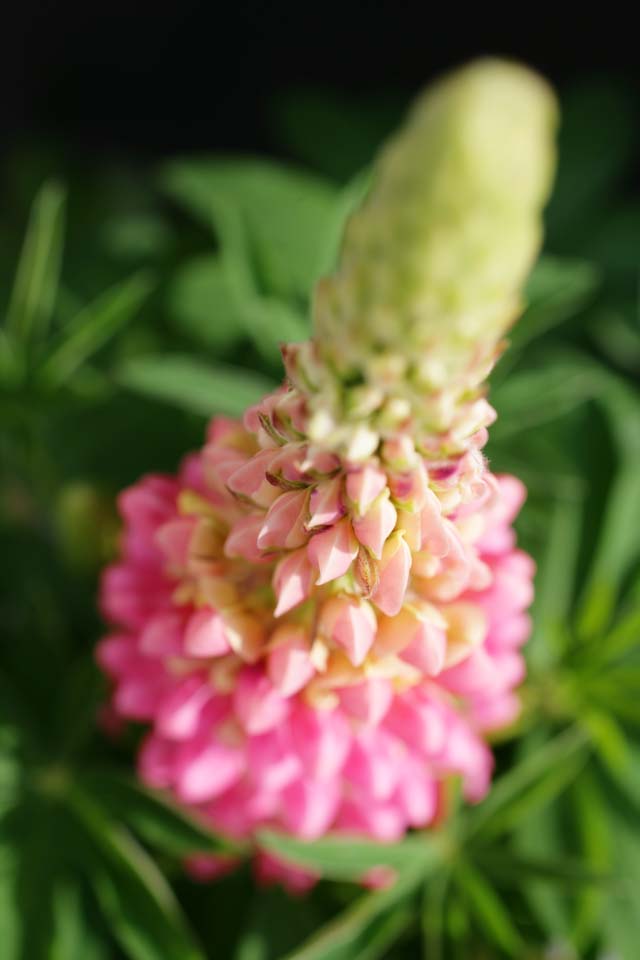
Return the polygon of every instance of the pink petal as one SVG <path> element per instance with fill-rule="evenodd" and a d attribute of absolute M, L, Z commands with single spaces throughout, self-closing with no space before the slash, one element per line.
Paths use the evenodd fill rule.
<path fill-rule="evenodd" d="M 346 484 L 346 490 L 348 498 L 356 506 L 358 513 L 364 514 L 387 486 L 387 475 L 381 470 L 371 466 L 365 466 L 361 469 L 347 473 Z"/>
<path fill-rule="evenodd" d="M 316 839 L 324 834 L 330 826 L 336 814 L 340 801 L 340 784 L 335 781 L 318 782 L 305 780 L 301 780 L 286 788 L 282 796 L 282 820 L 287 829 L 300 838 L 308 840 Z"/>
<path fill-rule="evenodd" d="M 262 554 L 258 544 L 258 536 L 264 522 L 264 514 L 259 514 L 242 517 L 235 521 L 224 543 L 224 552 L 227 557 L 241 557 L 251 562 L 259 562 L 262 558 Z"/>
<path fill-rule="evenodd" d="M 278 617 L 292 609 L 308 597 L 311 590 L 313 570 L 307 556 L 307 549 L 301 548 L 290 554 L 280 561 L 275 570 L 273 580 L 273 585 L 277 598 L 277 604 L 273 616 Z"/>
<path fill-rule="evenodd" d="M 380 559 L 385 542 L 395 527 L 397 519 L 397 511 L 388 498 L 381 497 L 369 508 L 363 517 L 353 519 L 353 525 L 354 531 L 359 542 L 368 548 L 376 558 Z"/>
<path fill-rule="evenodd" d="M 345 518 L 323 532 L 315 534 L 308 543 L 307 552 L 309 559 L 319 570 L 319 575 L 316 581 L 316 585 L 321 585 L 336 579 L 346 573 L 358 552 L 358 543 L 355 537 L 349 520 Z"/>
<path fill-rule="evenodd" d="M 234 710 L 243 727 L 250 734 L 260 734 L 272 729 L 282 722 L 287 715 L 289 708 L 287 700 L 276 690 L 268 676 L 264 673 L 261 667 L 245 667 L 239 675 L 234 696 Z"/>
<path fill-rule="evenodd" d="M 180 682 L 162 699 L 155 717 L 155 728 L 159 734 L 170 739 L 183 740 L 193 736 L 198 731 L 204 707 L 211 701 L 213 694 L 211 687 L 199 675 L 191 675 Z"/>
<path fill-rule="evenodd" d="M 341 704 L 346 713 L 367 725 L 376 727 L 385 716 L 393 700 L 393 689 L 391 683 L 383 678 L 368 678 L 361 683 L 345 687 L 340 690 L 340 698 Z"/>
<path fill-rule="evenodd" d="M 268 674 L 272 682 L 283 697 L 290 697 L 304 687 L 315 673 L 315 669 L 311 660 L 308 638 L 305 631 L 300 628 L 292 627 L 286 632 L 290 635 L 281 638 L 272 640 L 273 647 L 268 657 Z"/>
<path fill-rule="evenodd" d="M 303 765 L 308 776 L 316 780 L 334 779 L 342 768 L 351 745 L 351 731 L 347 719 L 337 710 L 316 710 L 298 702 L 292 715 L 291 730 L 294 747 Z"/>
<path fill-rule="evenodd" d="M 257 541 L 260 550 L 265 550 L 271 548 L 282 548 L 293 549 L 301 546 L 307 541 L 308 537 L 304 524 L 306 517 L 308 498 L 307 490 L 285 491 L 273 502 L 261 527 Z"/>
<path fill-rule="evenodd" d="M 310 517 L 307 523 L 307 529 L 311 530 L 318 527 L 323 527 L 337 522 L 344 514 L 346 509 L 343 504 L 341 495 L 343 479 L 341 476 L 337 476 L 318 485 L 311 495 L 310 504 Z"/>
<path fill-rule="evenodd" d="M 381 611 L 389 616 L 393 616 L 398 613 L 402 606 L 407 588 L 411 563 L 411 553 L 401 533 L 396 533 L 389 538 L 384 547 L 378 569 L 379 573 L 378 583 L 374 588 L 372 595 L 372 600 Z"/>
<path fill-rule="evenodd" d="M 189 621 L 185 632 L 184 645 L 185 653 L 194 657 L 217 657 L 229 652 L 230 646 L 225 631 L 224 622 L 219 613 L 210 609 L 203 609 L 192 615 Z"/>
<path fill-rule="evenodd" d="M 377 628 L 377 623 L 374 611 L 370 604 L 355 597 L 345 596 L 336 596 L 328 600 L 322 607 L 319 622 L 320 632 L 344 649 L 354 666 L 362 664 L 374 641 Z"/>
<path fill-rule="evenodd" d="M 220 795 L 237 781 L 242 775 L 245 765 L 244 757 L 240 751 L 220 743 L 212 742 L 203 747 L 190 744 L 186 745 L 184 751 L 180 757 L 176 785 L 176 793 L 181 800 L 188 803 L 202 803 Z"/>

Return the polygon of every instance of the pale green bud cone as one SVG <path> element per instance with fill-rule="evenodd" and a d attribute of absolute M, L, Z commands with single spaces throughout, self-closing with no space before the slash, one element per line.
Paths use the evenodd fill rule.
<path fill-rule="evenodd" d="M 405 125 L 380 153 L 369 196 L 347 224 L 337 271 L 317 285 L 314 305 L 315 349 L 300 356 L 306 382 L 315 382 L 314 409 L 328 411 L 336 425 L 336 441 L 344 445 L 359 420 L 384 437 L 403 424 L 428 437 L 424 445 L 436 455 L 464 444 L 464 435 L 486 423 L 486 410 L 471 410 L 501 348 L 501 339 L 522 310 L 522 288 L 540 246 L 543 208 L 549 193 L 555 164 L 556 101 L 550 88 L 539 76 L 517 64 L 489 59 L 470 64 L 439 81 L 417 100 Z"/>

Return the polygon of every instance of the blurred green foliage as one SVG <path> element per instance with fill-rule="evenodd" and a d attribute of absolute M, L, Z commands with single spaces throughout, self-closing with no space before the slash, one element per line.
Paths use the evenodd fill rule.
<path fill-rule="evenodd" d="M 153 176 L 134 168 L 85 168 L 47 152 L 16 153 L 2 171 L 9 200 L 0 228 L 0 482 L 0 954 L 4 960 L 204 960 L 320 960 L 546 958 L 637 958 L 640 933 L 640 317 L 638 304 L 640 203 L 629 179 L 638 153 L 636 117 L 624 90 L 594 82 L 564 97 L 559 177 L 548 212 L 546 249 L 529 282 L 528 307 L 494 376 L 492 399 L 500 415 L 487 450 L 496 470 L 512 470 L 526 481 L 531 495 L 519 522 L 520 542 L 535 555 L 539 568 L 523 719 L 497 746 L 497 783 L 482 805 L 463 809 L 452 791 L 450 820 L 443 828 L 388 846 L 326 839 L 310 845 L 265 832 L 261 843 L 292 861 L 320 869 L 326 877 L 305 900 L 293 900 L 279 889 L 255 890 L 247 868 L 208 887 L 185 878 L 180 859 L 195 851 L 239 852 L 165 799 L 143 790 L 129 775 L 135 732 L 113 743 L 95 730 L 104 688 L 91 654 L 101 628 L 95 607 L 98 568 L 113 552 L 117 529 L 113 496 L 145 470 L 173 469 L 180 456 L 199 442 L 208 413 L 236 414 L 280 379 L 278 343 L 308 335 L 310 286 L 334 261 L 343 220 L 367 187 L 366 163 L 399 114 L 398 103 L 356 102 L 308 92 L 289 95 L 273 106 L 273 127 L 283 149 L 304 168 L 257 158 L 187 158 L 170 161 Z M 352 880 L 379 863 L 394 867 L 397 883 L 385 890 L 364 893 Z M 44 174 L 63 167 L 67 188 Z"/>

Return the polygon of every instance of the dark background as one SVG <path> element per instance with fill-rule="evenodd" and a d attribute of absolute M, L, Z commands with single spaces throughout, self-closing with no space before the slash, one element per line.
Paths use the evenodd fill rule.
<path fill-rule="evenodd" d="M 407 97 L 440 70 L 481 53 L 497 53 L 522 59 L 544 72 L 561 89 L 579 79 L 604 74 L 640 94 L 636 29 L 610 5 L 599 5 L 592 14 L 578 8 L 565 23 L 561 3 L 551 10 L 519 3 L 501 15 L 461 4 L 270 2 L 210 3 L 137 0 L 87 0 L 63 3 L 27 0 L 5 13 L 0 46 L 0 133 L 4 147 L 51 140 L 79 153 L 155 157 L 180 150 L 209 148 L 277 150 L 269 117 L 270 104 L 285 90 L 303 87 L 326 88 L 351 97 L 377 95 Z"/>

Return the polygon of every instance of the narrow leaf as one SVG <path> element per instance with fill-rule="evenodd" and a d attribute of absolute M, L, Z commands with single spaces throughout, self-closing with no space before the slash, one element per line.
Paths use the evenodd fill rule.
<path fill-rule="evenodd" d="M 243 846 L 214 833 L 203 820 L 193 816 L 159 792 L 149 790 L 133 780 L 114 771 L 87 773 L 82 780 L 83 787 L 112 814 L 122 820 L 152 846 L 172 856 L 181 857 L 196 853 L 239 855 L 244 852 Z"/>
<path fill-rule="evenodd" d="M 69 796 L 69 804 L 79 823 L 84 828 L 88 848 L 84 863 L 90 874 L 98 900 L 113 933 L 131 960 L 204 960 L 204 956 L 193 940 L 178 904 L 164 877 L 153 861 L 126 830 L 114 823 L 89 794 L 75 784 Z"/>
<path fill-rule="evenodd" d="M 446 857 L 446 843 L 444 838 L 436 835 L 428 836 L 422 834 L 391 844 L 363 841 L 355 838 L 331 836 L 310 843 L 298 840 L 293 837 L 262 830 L 258 836 L 259 844 L 287 861 L 318 871 L 326 876 L 342 879 L 360 880 L 367 871 L 378 866 L 387 866 L 399 870 L 416 867 L 431 871 Z"/>
<path fill-rule="evenodd" d="M 513 825 L 513 815 L 529 809 L 530 792 L 543 784 L 549 792 L 543 792 L 543 799 L 547 801 L 573 778 L 578 763 L 583 762 L 589 741 L 587 734 L 577 726 L 563 732 L 528 756 L 495 782 L 487 798 L 476 810 L 469 813 L 469 837 L 481 831 L 485 834 L 499 831 Z M 536 802 L 535 792 L 532 800 Z"/>
<path fill-rule="evenodd" d="M 356 960 L 362 955 L 359 951 L 370 945 L 375 924 L 390 911 L 397 910 L 404 900 L 411 896 L 425 877 L 424 871 L 420 868 L 413 868 L 404 872 L 391 887 L 362 896 L 335 918 L 323 927 L 298 949 L 287 955 L 286 960 Z M 373 960 L 377 957 L 383 955 L 389 943 L 383 942 L 381 953 L 369 953 L 368 960 Z"/>
<path fill-rule="evenodd" d="M 475 867 L 466 861 L 457 866 L 454 876 L 479 924 L 492 942 L 510 956 L 518 956 L 524 944 L 518 931 L 512 921 L 507 908 L 495 890 Z"/>
<path fill-rule="evenodd" d="M 150 355 L 126 360 L 116 372 L 116 378 L 122 386 L 201 415 L 209 416 L 218 413 L 239 417 L 247 407 L 255 403 L 276 386 L 273 382 L 255 372 L 220 364 L 206 364 L 186 356 L 174 355 Z"/>
<path fill-rule="evenodd" d="M 6 319 L 6 329 L 12 337 L 25 343 L 41 338 L 45 334 L 51 319 L 58 286 L 63 246 L 65 194 L 63 187 L 55 181 L 48 181 L 43 184 L 34 200 L 17 270 Z"/>
<path fill-rule="evenodd" d="M 44 382 L 51 386 L 58 386 L 68 378 L 88 359 L 132 319 L 150 293 L 152 282 L 148 274 L 140 273 L 112 287 L 83 309 L 63 330 L 58 342 L 49 354 L 42 366 L 40 374 Z"/>

